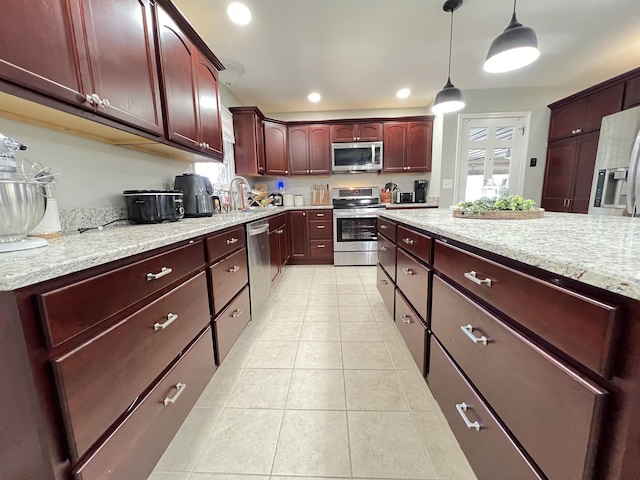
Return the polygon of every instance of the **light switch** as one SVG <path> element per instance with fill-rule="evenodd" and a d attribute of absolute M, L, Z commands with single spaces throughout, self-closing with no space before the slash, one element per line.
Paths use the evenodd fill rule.
<path fill-rule="evenodd" d="M 531 159 L 530 157 L 530 167 L 536 167 L 537 163 L 537 159 L 536 157 L 532 157 Z"/>
<path fill-rule="evenodd" d="M 452 189 L 453 187 L 453 180 L 451 179 L 443 179 L 442 184 L 442 188 L 445 189 Z"/>

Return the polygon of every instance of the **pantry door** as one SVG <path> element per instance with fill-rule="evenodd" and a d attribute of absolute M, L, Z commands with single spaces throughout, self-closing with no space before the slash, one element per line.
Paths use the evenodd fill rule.
<path fill-rule="evenodd" d="M 506 195 L 522 195 L 523 191 L 525 165 L 529 128 L 529 113 L 510 113 L 485 115 L 479 114 L 460 115 L 458 129 L 459 134 L 456 167 L 455 203 L 465 200 L 472 201 L 484 197 L 493 198 Z"/>

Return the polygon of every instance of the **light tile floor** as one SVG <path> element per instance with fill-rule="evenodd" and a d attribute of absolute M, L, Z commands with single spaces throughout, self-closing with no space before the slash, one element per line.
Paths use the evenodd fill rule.
<path fill-rule="evenodd" d="M 475 477 L 377 292 L 376 267 L 291 266 L 286 268 L 274 287 L 263 312 L 249 324 L 225 360 L 157 465 L 149 480 L 249 480 L 410 479 L 467 480 Z"/>

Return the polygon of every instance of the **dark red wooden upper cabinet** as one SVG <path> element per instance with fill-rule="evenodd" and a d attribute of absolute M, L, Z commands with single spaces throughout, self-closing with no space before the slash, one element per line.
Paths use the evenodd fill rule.
<path fill-rule="evenodd" d="M 96 94 L 104 103 L 96 107 L 99 114 L 109 116 L 153 133 L 162 134 L 163 125 L 156 60 L 152 8 L 150 0 L 81 0 L 83 16 L 83 25 L 86 32 L 88 57 L 92 81 L 91 92 Z"/>
<path fill-rule="evenodd" d="M 426 121 L 422 122 L 409 122 L 407 130 L 407 142 L 406 163 L 408 170 L 415 171 L 431 171 L 432 147 L 432 121 Z"/>
<path fill-rule="evenodd" d="M 158 6 L 157 13 L 160 44 L 162 73 L 164 81 L 164 93 L 166 111 L 167 135 L 170 140 L 191 147 L 200 149 L 198 130 L 198 118 L 196 94 L 196 82 L 194 76 L 194 66 L 198 53 L 195 47 L 170 17 Z"/>
<path fill-rule="evenodd" d="M 580 119 L 581 101 L 577 100 L 566 105 L 552 110 L 550 121 L 550 125 L 549 140 L 553 139 L 560 138 L 572 135 L 579 127 Z"/>
<path fill-rule="evenodd" d="M 388 173 L 395 172 L 401 172 L 405 170 L 406 162 L 407 123 L 403 122 L 386 122 L 384 126 L 383 161 L 383 171 Z"/>
<path fill-rule="evenodd" d="M 196 68 L 197 87 L 200 133 L 200 139 L 204 145 L 202 148 L 209 153 L 222 158 L 223 153 L 221 121 L 220 118 L 219 97 L 218 72 L 204 56 L 199 53 Z"/>
<path fill-rule="evenodd" d="M 89 91 L 90 86 L 85 83 L 88 79 L 86 65 L 86 56 L 83 48 L 77 46 L 83 42 L 83 31 L 71 20 L 80 16 L 77 2 L 62 0 L 3 0 L 1 5 L 0 26 L 2 37 L 0 44 L 0 78 L 16 84 L 77 105 L 85 102 L 85 96 Z"/>
<path fill-rule="evenodd" d="M 279 123 L 264 121 L 264 139 L 265 151 L 266 173 L 273 175 L 288 175 L 289 171 L 288 164 L 287 149 L 287 126 Z"/>
<path fill-rule="evenodd" d="M 597 93 L 590 95 L 583 100 L 581 115 L 580 133 L 583 133 L 600 130 L 602 117 L 621 111 L 622 107 L 624 91 L 624 84 L 617 84 Z"/>
<path fill-rule="evenodd" d="M 331 175 L 331 151 L 330 128 L 326 125 L 309 125 L 308 129 L 309 151 L 309 169 L 311 174 L 322 174 Z"/>
<path fill-rule="evenodd" d="M 640 105 L 640 74 L 636 77 L 632 78 L 626 82 L 625 87 L 625 92 L 623 106 L 624 109 L 631 108 L 635 106 Z"/>
<path fill-rule="evenodd" d="M 308 126 L 305 125 L 301 126 L 292 126 L 288 127 L 288 144 L 289 170 L 291 175 L 305 175 L 309 173 L 309 141 L 308 134 L 309 130 Z"/>

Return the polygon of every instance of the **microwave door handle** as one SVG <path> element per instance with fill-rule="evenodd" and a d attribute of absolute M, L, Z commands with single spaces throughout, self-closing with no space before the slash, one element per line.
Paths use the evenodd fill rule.
<path fill-rule="evenodd" d="M 633 216 L 637 207 L 637 203 L 640 198 L 640 182 L 638 178 L 640 171 L 639 165 L 640 161 L 640 131 L 639 129 L 632 149 L 627 176 L 627 210 L 629 214 Z"/>

